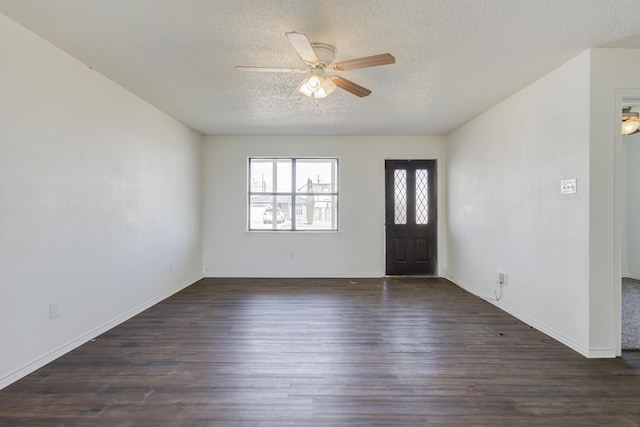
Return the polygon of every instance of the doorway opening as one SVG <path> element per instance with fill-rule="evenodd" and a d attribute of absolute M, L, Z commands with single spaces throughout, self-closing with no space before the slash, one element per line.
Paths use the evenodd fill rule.
<path fill-rule="evenodd" d="M 620 311 L 618 316 L 620 328 L 620 351 L 640 351 L 640 219 L 640 171 L 636 168 L 640 161 L 640 133 L 619 136 L 620 142 L 617 146 L 617 157 L 618 184 L 617 188 L 618 200 L 618 242 L 620 258 L 618 263 L 619 267 L 619 290 Z M 640 110 L 640 91 L 634 91 L 621 96 L 621 109 Z"/>

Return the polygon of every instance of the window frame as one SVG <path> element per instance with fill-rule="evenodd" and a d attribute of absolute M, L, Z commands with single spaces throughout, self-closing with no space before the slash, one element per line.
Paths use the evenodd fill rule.
<path fill-rule="evenodd" d="M 279 232 L 298 233 L 335 233 L 340 231 L 340 217 L 339 188 L 340 182 L 339 157 L 318 157 L 314 156 L 302 157 L 249 156 L 247 160 L 247 197 L 246 201 L 247 211 L 247 231 L 261 233 Z M 331 228 L 298 228 L 296 209 L 305 204 L 298 203 L 298 199 L 311 196 L 321 196 L 333 198 L 335 206 L 332 210 Z M 272 221 L 272 226 L 268 228 L 252 228 L 251 220 L 252 206 L 252 199 L 256 196 L 263 196 L 272 197 L 271 209 L 275 206 L 278 210 L 278 199 L 288 197 L 290 201 L 289 210 L 291 223 L 289 228 L 278 228 L 277 212 L 274 217 L 277 221 Z M 307 192 L 297 191 L 307 183 L 297 183 L 297 165 L 299 161 L 303 162 L 314 161 L 331 163 L 335 170 L 331 174 L 330 188 L 334 191 L 324 192 Z M 271 161 L 273 165 L 273 181 L 271 191 L 252 191 L 252 161 Z M 291 186 L 286 192 L 278 188 L 277 178 L 278 170 L 278 162 L 290 162 Z"/>

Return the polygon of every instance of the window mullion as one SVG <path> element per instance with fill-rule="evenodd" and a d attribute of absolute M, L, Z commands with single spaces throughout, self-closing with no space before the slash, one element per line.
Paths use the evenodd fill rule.
<path fill-rule="evenodd" d="M 331 190 L 332 194 L 336 193 L 337 196 L 337 190 L 338 190 L 336 186 L 337 184 L 337 163 L 332 161 L 331 166 Z M 331 215 L 331 228 L 333 229 L 337 229 L 337 215 Z M 339 197 L 335 197 L 336 202 L 337 204 L 338 198 Z M 337 213 L 337 208 L 336 211 Z"/>
<path fill-rule="evenodd" d="M 297 227 L 296 218 L 297 220 L 297 205 L 296 182 L 296 159 L 292 159 L 291 166 L 292 167 L 291 174 L 291 210 L 292 208 L 291 217 L 291 228 L 294 232 Z"/>
<path fill-rule="evenodd" d="M 277 200 L 278 178 L 277 169 L 277 160 L 272 160 L 272 182 L 273 182 L 271 206 L 272 206 L 272 219 L 271 221 L 272 225 L 272 229 L 277 229 L 277 213 L 278 209 Z"/>

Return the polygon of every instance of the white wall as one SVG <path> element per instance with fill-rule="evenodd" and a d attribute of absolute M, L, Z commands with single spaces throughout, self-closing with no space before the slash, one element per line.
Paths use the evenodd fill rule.
<path fill-rule="evenodd" d="M 508 284 L 503 286 L 502 299 L 495 304 L 582 353 L 589 355 L 589 104 L 589 52 L 585 52 L 449 135 L 448 140 L 448 230 L 447 277 L 463 287 L 479 295 L 493 297 L 497 289 L 496 276 L 501 270 L 508 273 Z M 577 178 L 578 193 L 569 195 L 560 195 L 560 180 Z"/>
<path fill-rule="evenodd" d="M 616 160 L 616 142 L 620 140 L 620 92 L 640 89 L 640 51 L 625 49 L 590 49 L 450 135 L 448 156 L 449 186 L 448 275 L 453 280 L 478 294 L 492 295 L 495 289 L 495 272 L 502 270 L 509 272 L 509 284 L 504 287 L 503 299 L 496 304 L 589 357 L 610 357 L 619 353 L 620 313 L 619 279 L 622 257 L 618 248 L 629 243 L 617 238 L 617 227 L 625 227 L 617 219 L 616 179 L 621 161 Z M 578 194 L 561 197 L 558 192 L 560 179 L 578 178 Z"/>
<path fill-rule="evenodd" d="M 300 136 L 272 137 L 213 136 L 205 139 L 204 154 L 204 275 L 212 277 L 379 277 L 384 275 L 384 162 L 385 158 L 408 159 L 412 158 L 439 159 L 439 219 L 445 219 L 443 195 L 445 190 L 444 174 L 445 150 L 444 137 L 377 136 L 323 137 Z M 339 158 L 340 178 L 340 231 L 336 233 L 264 232 L 247 232 L 247 159 L 253 156 L 297 157 L 312 156 Z M 444 241 L 439 239 L 440 266 L 444 257 Z M 444 235 L 444 221 L 440 221 L 440 237 Z"/>
<path fill-rule="evenodd" d="M 0 14 L 0 232 L 0 388 L 8 384 L 201 277 L 201 161 L 202 137 Z M 49 321 L 49 305 L 53 302 L 59 302 L 60 318 Z"/>
<path fill-rule="evenodd" d="M 623 211 L 622 250 L 622 268 L 623 276 L 638 279 L 640 280 L 640 160 L 640 134 L 634 134 L 622 138 L 623 144 L 623 153 L 620 166 L 624 169 L 622 186 L 623 196 Z"/>

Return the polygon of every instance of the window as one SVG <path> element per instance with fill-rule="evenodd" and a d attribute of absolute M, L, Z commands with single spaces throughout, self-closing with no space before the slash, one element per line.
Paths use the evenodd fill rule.
<path fill-rule="evenodd" d="M 338 159 L 334 158 L 250 158 L 248 168 L 248 229 L 252 231 L 257 230 L 314 231 L 336 231 L 338 227 Z"/>
<path fill-rule="evenodd" d="M 415 189 L 414 193 L 415 201 L 415 224 L 424 225 L 429 224 L 429 219 L 428 176 L 428 169 L 415 169 Z M 407 169 L 394 169 L 394 206 L 394 224 L 407 224 L 407 201 L 408 191 Z"/>

